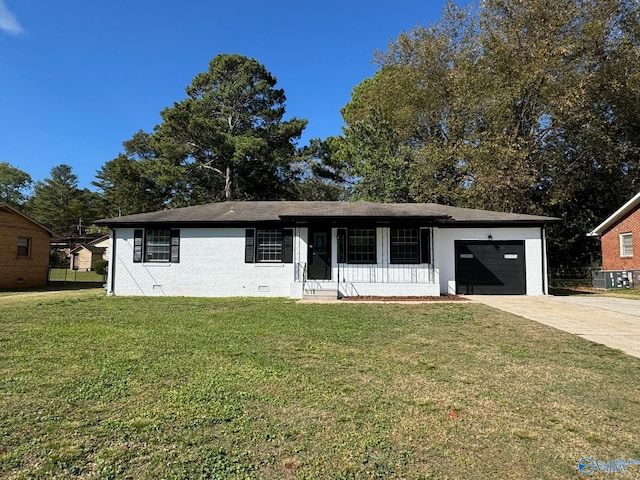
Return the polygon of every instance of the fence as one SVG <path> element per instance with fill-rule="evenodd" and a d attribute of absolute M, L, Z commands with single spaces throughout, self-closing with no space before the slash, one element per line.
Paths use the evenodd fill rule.
<path fill-rule="evenodd" d="M 81 271 L 71 270 L 67 268 L 49 268 L 49 272 L 48 279 L 49 283 L 60 283 L 58 282 L 67 283 L 100 284 L 104 284 L 106 281 L 105 275 L 96 273 L 95 271 Z"/>

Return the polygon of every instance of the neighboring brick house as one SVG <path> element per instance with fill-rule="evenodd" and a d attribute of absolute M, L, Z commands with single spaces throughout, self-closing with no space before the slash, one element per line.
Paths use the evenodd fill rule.
<path fill-rule="evenodd" d="M 602 259 L 602 269 L 606 271 L 613 270 L 640 270 L 640 193 L 638 193 L 591 232 L 588 236 L 597 236 L 601 237 Z"/>
<path fill-rule="evenodd" d="M 5 203 L 0 203 L 0 289 L 8 289 L 46 286 L 48 278 L 49 256 L 49 245 L 53 232 L 17 210 Z"/>
<path fill-rule="evenodd" d="M 83 243 L 77 246 L 70 251 L 70 270 L 87 271 L 94 270 L 96 261 L 107 259 L 107 250 L 109 243 L 109 236 L 104 236 L 87 243 Z"/>

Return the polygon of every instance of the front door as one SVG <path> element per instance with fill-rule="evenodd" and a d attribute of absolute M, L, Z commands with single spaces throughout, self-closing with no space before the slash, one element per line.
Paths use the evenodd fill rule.
<path fill-rule="evenodd" d="M 308 278 L 315 280 L 331 280 L 331 240 L 330 229 L 312 229 L 309 236 L 308 259 Z"/>

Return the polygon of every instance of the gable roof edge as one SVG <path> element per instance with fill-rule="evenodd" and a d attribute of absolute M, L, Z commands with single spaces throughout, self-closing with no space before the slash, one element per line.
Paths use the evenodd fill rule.
<path fill-rule="evenodd" d="M 24 218 L 30 222 L 37 226 L 46 232 L 51 238 L 55 235 L 53 231 L 43 225 L 27 215 L 21 212 L 7 203 L 5 202 L 0 202 L 0 209 L 6 209 L 13 213 L 14 213 Z"/>
<path fill-rule="evenodd" d="M 589 236 L 600 236 L 604 233 L 619 220 L 626 215 L 632 211 L 636 206 L 640 205 L 640 192 L 637 194 L 611 215 L 593 230 L 586 235 Z"/>

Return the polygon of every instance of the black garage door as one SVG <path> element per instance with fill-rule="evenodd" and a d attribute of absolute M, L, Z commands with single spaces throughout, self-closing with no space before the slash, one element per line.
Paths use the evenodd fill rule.
<path fill-rule="evenodd" d="M 455 241 L 455 249 L 456 291 L 460 294 L 526 294 L 525 262 L 523 241 Z"/>

